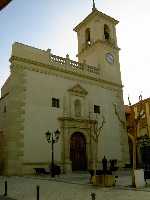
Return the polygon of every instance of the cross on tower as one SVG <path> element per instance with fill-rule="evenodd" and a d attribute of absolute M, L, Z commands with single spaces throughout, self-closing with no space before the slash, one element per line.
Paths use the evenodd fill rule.
<path fill-rule="evenodd" d="M 96 9 L 95 4 L 95 0 L 93 0 L 93 4 L 92 11 L 94 11 Z"/>

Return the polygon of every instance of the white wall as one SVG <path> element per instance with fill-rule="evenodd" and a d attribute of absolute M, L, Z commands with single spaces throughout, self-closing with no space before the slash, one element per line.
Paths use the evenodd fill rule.
<path fill-rule="evenodd" d="M 36 72 L 31 71 L 27 71 L 26 82 L 27 86 L 26 95 L 25 118 L 24 147 L 24 162 L 49 162 L 51 153 L 51 146 L 46 142 L 45 134 L 46 130 L 53 131 L 60 127 L 57 118 L 63 116 L 63 104 L 64 96 L 68 103 L 69 101 L 68 90 L 74 86 L 78 83 L 88 92 L 87 96 L 85 97 L 84 112 L 84 116 L 83 117 L 88 119 L 89 113 L 89 107 L 93 108 L 94 104 L 102 106 L 102 111 L 106 119 L 106 123 L 101 137 L 100 136 L 99 158 L 102 158 L 104 154 L 109 158 L 116 158 L 121 160 L 120 132 L 120 123 L 116 117 L 113 106 L 113 103 L 117 102 L 117 97 L 115 97 L 115 93 L 111 90 L 104 89 L 99 86 L 83 80 L 82 81 L 74 77 L 74 79 L 66 79 L 60 76 L 48 75 Z M 55 156 L 56 160 L 61 160 L 61 146 L 59 145 L 61 142 L 61 138 L 58 144 L 56 144 L 55 149 Z M 51 97 L 60 98 L 60 108 L 53 108 L 51 105 Z M 73 107 L 73 101 L 71 104 Z"/>

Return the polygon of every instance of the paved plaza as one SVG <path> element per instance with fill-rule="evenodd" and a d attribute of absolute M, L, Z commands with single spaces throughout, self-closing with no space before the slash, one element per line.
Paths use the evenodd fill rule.
<path fill-rule="evenodd" d="M 0 200 L 16 200 L 8 197 L 6 197 L 2 195 L 0 196 Z"/>
<path fill-rule="evenodd" d="M 36 200 L 36 186 L 39 185 L 40 187 L 40 200 L 91 200 L 91 193 L 96 193 L 96 200 L 135 200 L 133 199 L 140 200 L 150 200 L 150 187 L 147 187 L 138 189 L 134 189 L 130 187 L 131 183 L 131 173 L 127 172 L 122 172 L 117 175 L 119 175 L 118 181 L 115 187 L 109 188 L 101 188 L 97 186 L 92 186 L 89 182 L 89 174 L 83 174 L 79 173 L 67 175 L 61 175 L 60 177 L 52 178 L 48 176 L 40 176 L 8 177 L 0 177 L 0 194 L 2 195 L 4 192 L 4 183 L 6 179 L 8 183 L 8 196 L 13 199 L 22 200 Z M 0 200 L 2 200 L 5 198 L 0 197 Z"/>

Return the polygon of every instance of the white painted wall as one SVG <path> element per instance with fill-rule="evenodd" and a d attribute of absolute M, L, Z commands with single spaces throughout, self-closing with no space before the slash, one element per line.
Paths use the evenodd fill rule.
<path fill-rule="evenodd" d="M 61 76 L 47 75 L 37 72 L 27 71 L 26 80 L 26 101 L 25 110 L 24 139 L 24 162 L 30 162 L 34 163 L 39 162 L 49 162 L 51 153 L 51 146 L 47 142 L 45 136 L 45 132 L 48 130 L 53 131 L 60 127 L 57 118 L 63 116 L 63 102 L 66 98 L 68 114 L 70 109 L 71 111 L 71 115 L 74 116 L 73 109 L 73 104 L 75 97 L 72 98 L 72 102 L 70 102 L 68 89 L 70 89 L 78 83 L 88 92 L 87 96 L 86 96 L 83 104 L 83 117 L 88 119 L 89 113 L 89 108 L 93 109 L 94 104 L 102 106 L 102 111 L 106 119 L 106 124 L 105 124 L 102 136 L 100 137 L 99 154 L 98 158 L 101 159 L 105 155 L 110 159 L 117 159 L 121 160 L 120 132 L 120 123 L 117 118 L 114 111 L 113 103 L 119 102 L 116 97 L 114 91 L 102 88 L 96 84 L 86 81 L 78 79 L 75 76 L 74 79 L 67 79 Z M 61 160 L 61 137 L 59 143 L 55 145 L 55 156 L 56 160 Z M 60 98 L 60 108 L 53 108 L 51 105 L 51 97 Z M 71 105 L 71 109 L 68 106 Z"/>

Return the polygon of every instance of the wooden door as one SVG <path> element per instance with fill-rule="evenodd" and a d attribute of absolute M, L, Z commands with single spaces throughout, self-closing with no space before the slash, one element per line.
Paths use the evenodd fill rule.
<path fill-rule="evenodd" d="M 141 155 L 143 164 L 149 164 L 150 166 L 150 146 L 145 146 L 141 148 Z"/>
<path fill-rule="evenodd" d="M 72 162 L 72 170 L 82 170 L 80 171 L 86 170 L 87 166 L 86 157 L 86 141 L 84 135 L 81 133 L 74 133 L 71 138 L 70 145 L 70 159 Z"/>

